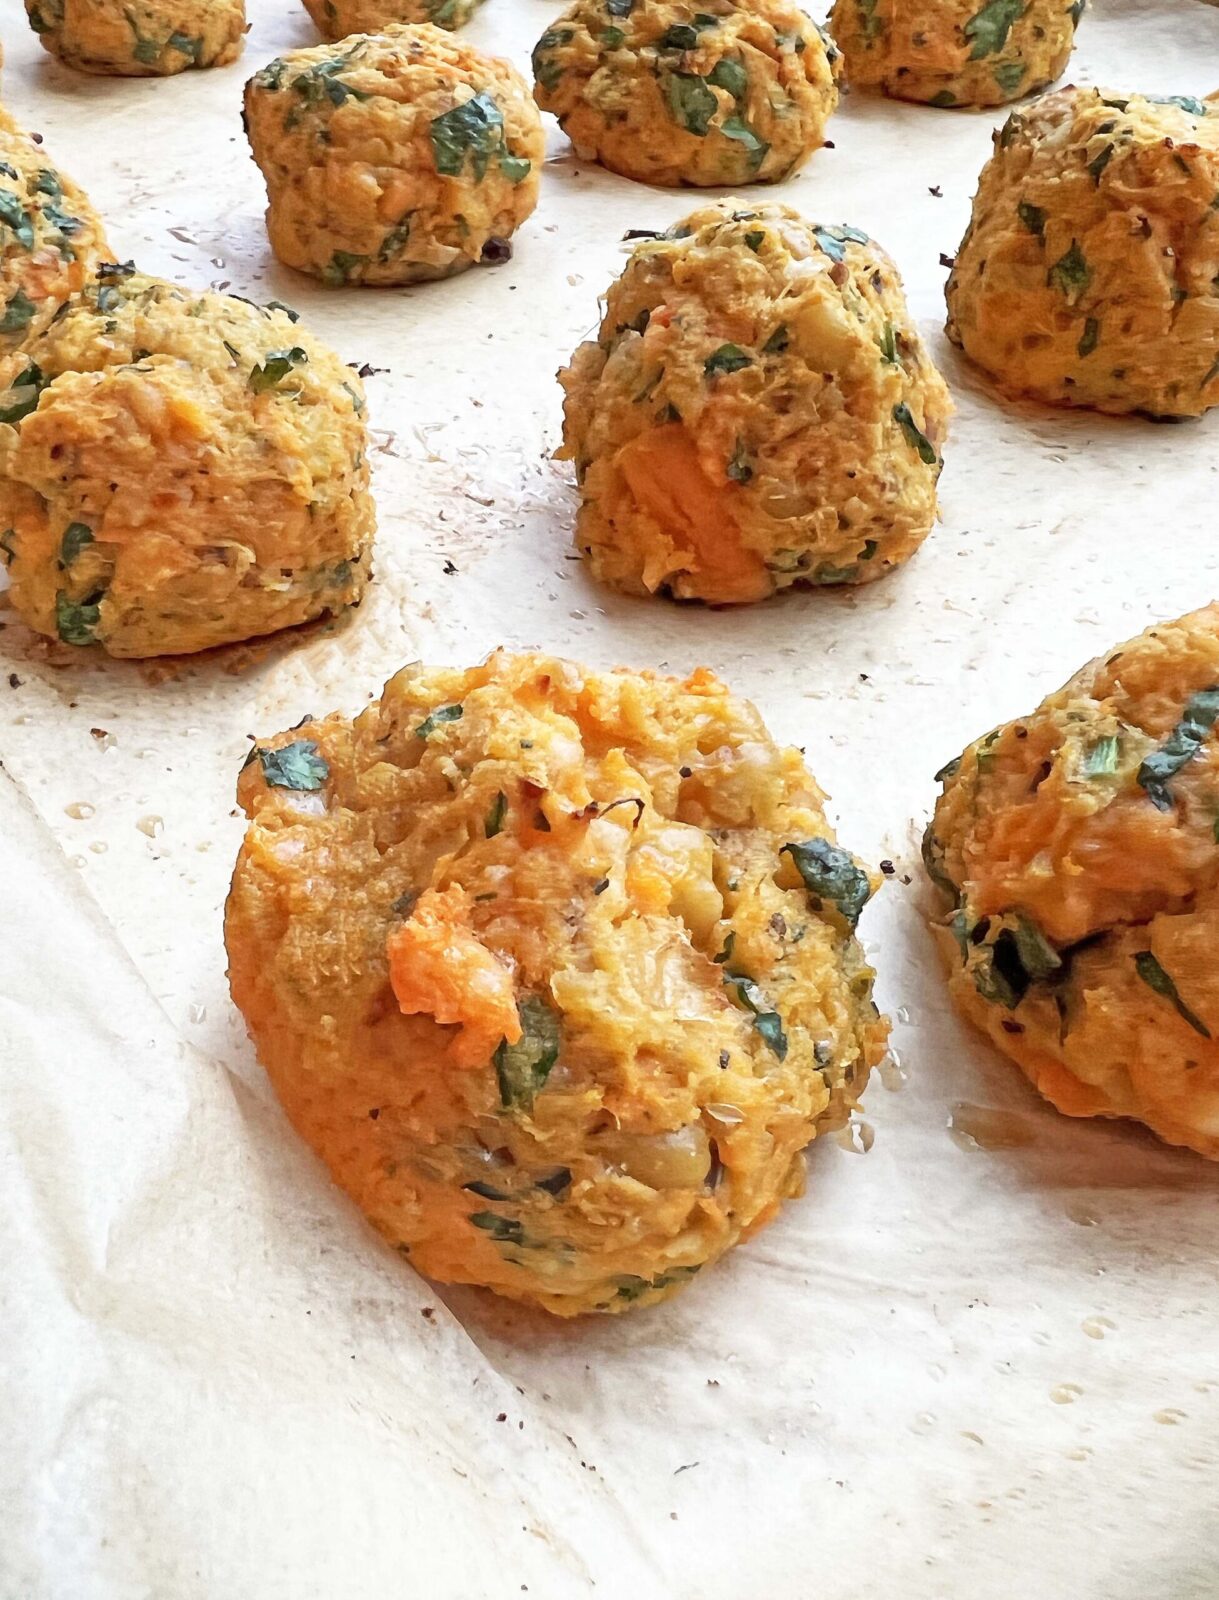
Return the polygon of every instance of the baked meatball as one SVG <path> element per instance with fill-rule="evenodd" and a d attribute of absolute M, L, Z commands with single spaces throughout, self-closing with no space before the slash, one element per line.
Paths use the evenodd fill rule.
<path fill-rule="evenodd" d="M 1092 88 L 1070 88 L 1045 97 L 1010 117 L 981 176 L 971 220 L 947 286 L 948 335 L 1005 390 L 1054 403 L 1169 417 L 1196 416 L 1219 401 L 1219 98 L 1158 100 Z"/>
<path fill-rule="evenodd" d="M 413 23 L 430 23 L 446 29 L 454 29 L 467 22 L 482 0 L 304 0 L 305 6 L 317 27 L 330 42 L 336 42 L 354 33 L 376 33 L 394 25 Z"/>
<path fill-rule="evenodd" d="M 40 332 L 70 294 L 84 286 L 92 271 L 110 255 L 101 223 L 87 197 L 51 163 L 46 153 L 0 108 L 0 353 L 9 351 Z"/>
<path fill-rule="evenodd" d="M 755 711 L 702 669 L 683 682 L 642 672 L 596 672 L 550 657 L 497 653 L 474 670 L 405 668 L 354 722 L 332 715 L 257 744 L 238 784 L 250 820 L 227 905 L 226 936 L 233 994 L 291 1121 L 384 1236 L 432 1278 L 477 1284 L 566 1316 L 660 1300 L 772 1217 L 803 1186 L 805 1145 L 846 1121 L 887 1041 L 854 927 L 874 880 L 832 837 L 821 793 L 796 751 L 776 746 Z"/>
<path fill-rule="evenodd" d="M 597 341 L 583 344 L 559 379 L 566 391 L 563 457 L 574 460 L 581 494 L 575 539 L 596 577 L 631 594 L 666 591 L 678 598 L 720 603 L 754 601 L 798 582 L 820 585 L 869 582 L 912 555 L 936 517 L 936 487 L 951 401 L 910 317 L 896 268 L 881 249 L 855 228 L 813 225 L 779 204 L 739 210 L 727 204 L 700 209 L 664 234 L 640 244 L 610 291 Z"/>
<path fill-rule="evenodd" d="M 927 868 L 949 903 L 938 930 L 951 968 L 950 990 L 961 1012 L 985 1031 L 1059 1110 L 1074 1116 L 1130 1117 L 1143 1121 L 1162 1138 L 1219 1159 L 1219 973 L 1214 956 L 1219 937 L 1219 740 L 1219 606 L 1214 605 L 1152 629 L 1087 666 L 1034 712 L 977 740 L 939 775 L 945 784 L 923 847 Z"/>
<path fill-rule="evenodd" d="M 790 0 L 711 0 L 699 11 L 672 0 L 576 0 L 534 48 L 535 97 L 542 109 L 553 112 L 579 154 L 629 178 L 661 185 L 733 186 L 778 180 L 797 170 L 824 141 L 825 125 L 839 98 L 834 74 L 839 55 L 831 40 Z"/>
<path fill-rule="evenodd" d="M 876 89 L 896 98 L 943 107 L 992 107 L 1042 90 L 1062 74 L 1073 48 L 1075 31 L 1084 11 L 1084 0 L 908 0 L 836 0 L 829 21 L 844 57 L 846 77 L 853 88 Z"/>
<path fill-rule="evenodd" d="M 421 24 L 287 54 L 257 74 L 246 88 L 247 127 L 255 159 L 265 174 L 269 199 L 267 221 L 272 247 L 281 262 L 332 283 L 400 284 L 451 275 L 481 261 L 496 263 L 511 255 L 508 239 L 535 208 L 544 143 L 540 120 L 523 80 L 511 65 L 456 41 L 436 27 Z"/>
<path fill-rule="evenodd" d="M 99 643 L 113 656 L 137 657 L 185 653 L 265 634 L 339 610 L 359 599 L 366 583 L 373 530 L 362 387 L 357 376 L 280 308 L 261 309 L 234 297 L 192 291 L 112 265 L 66 303 L 46 331 L 0 363 L 0 548 L 8 562 L 12 604 L 33 630 L 72 645 Z"/>
<path fill-rule="evenodd" d="M 188 69 L 229 64 L 241 55 L 246 29 L 244 0 L 24 0 L 29 21 L 45 49 L 71 67 L 88 73 L 137 77 L 173 75 Z"/>

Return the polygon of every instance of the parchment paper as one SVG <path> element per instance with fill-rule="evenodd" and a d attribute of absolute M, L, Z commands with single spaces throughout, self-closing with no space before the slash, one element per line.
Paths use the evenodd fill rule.
<path fill-rule="evenodd" d="M 622 264 L 624 229 L 667 225 L 699 200 L 636 186 L 576 161 L 553 128 L 542 202 L 508 265 L 413 291 L 322 291 L 271 262 L 238 112 L 243 79 L 278 50 L 316 38 L 294 0 L 251 0 L 253 29 L 242 65 L 161 82 L 87 80 L 41 55 L 14 0 L 3 0 L 4 99 L 102 208 L 116 249 L 155 272 L 294 304 L 348 359 L 387 368 L 369 380 L 380 531 L 375 588 L 350 623 L 273 648 L 150 669 L 44 645 L 0 612 L 0 875 L 6 952 L 0 967 L 0 1405 L 0 1595 L 6 1600 L 236 1600 L 623 1596 L 632 1599 L 1193 1600 L 1219 1597 L 1219 1170 L 1125 1125 L 1070 1122 L 1043 1106 L 1017 1073 L 951 1017 L 923 921 L 916 846 L 941 763 L 981 730 L 1026 708 L 1107 645 L 1219 593 L 1215 536 L 1219 416 L 1175 428 L 1000 404 L 942 340 L 942 253 L 955 250 L 997 115 L 938 112 L 854 96 L 805 174 L 773 193 L 821 221 L 859 224 L 889 247 L 960 406 L 943 479 L 943 524 L 908 568 L 857 595 L 797 594 L 733 614 L 620 600 L 593 586 L 571 554 L 568 474 L 548 460 L 560 433 L 555 369 L 596 323 L 596 298 Z M 441 1292 L 384 1249 L 295 1138 L 273 1101 L 226 993 L 220 910 L 240 835 L 232 788 L 250 737 L 335 707 L 355 710 L 407 659 L 471 663 L 499 643 L 551 648 L 599 664 L 710 665 L 761 706 L 776 734 L 805 746 L 850 845 L 899 869 L 863 923 L 902 1065 L 873 1084 L 854 1137 L 812 1151 L 809 1193 L 766 1232 L 666 1306 L 624 1317 L 564 1325 L 473 1292 Z M 1093 0 L 1071 71 L 1076 79 L 1170 94 L 1219 86 L 1219 12 L 1195 0 Z M 554 11 L 537 0 L 491 0 L 467 32 L 522 66 Z"/>

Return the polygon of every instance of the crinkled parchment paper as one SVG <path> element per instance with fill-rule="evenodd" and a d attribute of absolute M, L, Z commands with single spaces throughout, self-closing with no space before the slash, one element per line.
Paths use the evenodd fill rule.
<path fill-rule="evenodd" d="M 1219 1170 L 1128 1127 L 1063 1120 L 949 1014 L 923 920 L 916 840 L 935 793 L 931 773 L 973 735 L 1024 709 L 1110 643 L 1219 594 L 1219 416 L 1176 427 L 999 404 L 942 340 L 942 253 L 956 248 L 996 117 L 848 99 L 806 173 L 777 193 L 817 219 L 861 225 L 891 249 L 960 405 L 943 481 L 943 524 L 908 568 L 859 594 L 797 593 L 733 614 L 621 600 L 594 588 L 571 556 L 569 478 L 550 461 L 561 417 L 553 371 L 596 322 L 596 298 L 622 263 L 624 229 L 667 225 L 698 199 L 635 186 L 575 161 L 554 131 L 542 202 L 508 265 L 413 291 L 323 291 L 272 264 L 238 115 L 243 78 L 278 50 L 315 39 L 295 0 L 257 0 L 243 65 L 162 82 L 87 80 L 41 55 L 13 0 L 4 0 L 5 99 L 103 209 L 117 250 L 168 276 L 295 304 L 347 359 L 386 368 L 369 380 L 381 528 L 375 589 L 348 623 L 283 644 L 151 669 L 44 645 L 0 612 L 0 890 L 5 920 L 0 982 L 0 1418 L 0 1600 L 499 1600 L 503 1596 L 817 1600 L 1195 1600 L 1219 1597 Z M 776 733 L 806 747 L 851 846 L 899 869 L 864 920 L 902 1065 L 873 1084 L 854 1137 L 811 1152 L 809 1193 L 771 1228 L 668 1305 L 625 1317 L 561 1324 L 471 1292 L 440 1292 L 380 1245 L 286 1126 L 226 995 L 220 909 L 240 835 L 232 787 L 250 738 L 335 707 L 355 710 L 407 659 L 470 663 L 498 643 L 540 645 L 597 663 L 711 665 L 760 705 Z M 1072 71 L 1077 79 L 1176 94 L 1219 87 L 1219 11 L 1196 0 L 1093 0 Z M 491 0 L 468 33 L 522 65 L 553 10 L 539 0 Z"/>

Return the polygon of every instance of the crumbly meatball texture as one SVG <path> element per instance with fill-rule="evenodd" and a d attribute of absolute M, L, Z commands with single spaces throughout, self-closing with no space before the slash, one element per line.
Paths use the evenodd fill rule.
<path fill-rule="evenodd" d="M 781 205 L 746 208 L 738 202 L 700 209 L 660 237 L 640 244 L 610 291 L 597 341 L 582 345 L 560 378 L 566 392 L 563 457 L 574 461 L 581 494 L 575 541 L 597 577 L 619 589 L 716 603 L 751 602 L 799 582 L 819 585 L 870 582 L 913 554 L 937 516 L 936 485 L 952 402 L 907 310 L 898 271 L 885 252 L 854 228 L 815 226 Z"/>
<path fill-rule="evenodd" d="M 577 0 L 540 39 L 532 54 L 537 104 L 555 114 L 579 153 L 629 178 L 660 185 L 734 186 L 778 180 L 797 170 L 824 141 L 825 126 L 838 101 L 835 73 L 839 55 L 831 40 L 790 0 L 710 0 L 695 12 L 679 0 L 637 0 L 633 7 L 614 0 Z"/>
<path fill-rule="evenodd" d="M 83 192 L 51 163 L 45 149 L 37 144 L 0 108 L 0 352 L 10 351 L 42 330 L 69 295 L 83 287 L 97 265 L 108 259 L 110 253 L 101 222 Z"/>
<path fill-rule="evenodd" d="M 948 335 L 1006 391 L 1054 403 L 1168 417 L 1196 416 L 1219 402 L 1219 156 L 1219 98 L 1158 100 L 1093 88 L 1067 88 L 1012 116 L 995 138 L 995 152 L 982 173 L 972 215 L 947 286 Z"/>
<path fill-rule="evenodd" d="M 115 657 L 181 654 L 261 635 L 338 611 L 360 598 L 367 580 L 374 520 L 368 485 L 363 391 L 359 378 L 281 309 L 261 309 L 233 297 L 192 291 L 121 268 L 103 269 L 40 336 L 0 363 L 0 550 L 7 560 L 13 606 L 35 631 L 72 645 L 99 644 Z"/>
<path fill-rule="evenodd" d="M 829 23 L 844 56 L 846 76 L 852 88 L 877 89 L 893 97 L 943 107 L 992 107 L 1041 91 L 1062 74 L 1071 54 L 1076 29 L 1084 9 L 1084 0 L 941 0 L 836 0 Z"/>
<path fill-rule="evenodd" d="M 1219 605 L 1151 629 L 1089 665 L 1036 710 L 975 742 L 941 774 L 945 784 L 923 847 L 930 876 L 953 905 L 939 927 L 956 1005 L 1014 1060 L 1055 1107 L 1071 1116 L 1136 1117 L 1165 1139 L 1219 1160 L 1219 977 L 1214 955 L 1219 933 L 1219 740 Z"/>
<path fill-rule="evenodd" d="M 524 81 L 509 63 L 483 54 L 430 25 L 417 25 L 289 54 L 272 62 L 246 85 L 246 115 L 251 147 L 266 180 L 269 202 L 267 220 L 272 248 L 282 262 L 331 283 L 398 284 L 450 276 L 478 262 L 500 262 L 511 253 L 507 240 L 535 208 L 545 144 L 539 116 Z"/>
<path fill-rule="evenodd" d="M 888 1029 L 871 1000 L 871 976 L 852 929 L 874 881 L 832 838 L 818 788 L 795 750 L 776 747 L 756 713 L 704 670 L 683 682 L 630 671 L 598 673 L 550 657 L 497 654 L 472 671 L 405 668 L 353 723 L 332 715 L 257 745 L 238 785 L 250 821 L 227 905 L 226 934 L 233 994 L 291 1121 L 384 1236 L 430 1277 L 485 1286 L 566 1316 L 660 1300 L 768 1220 L 803 1186 L 805 1145 L 844 1123 L 884 1049 Z"/>
<path fill-rule="evenodd" d="M 45 49 L 73 68 L 95 74 L 139 77 L 173 75 L 189 69 L 226 65 L 241 55 L 246 29 L 244 0 L 24 0 L 29 21 Z"/>
<path fill-rule="evenodd" d="M 465 23 L 476 10 L 482 0 L 303 0 L 315 24 L 327 39 L 334 43 L 355 33 L 378 33 L 393 25 L 420 23 L 430 23 L 445 29 L 454 29 Z"/>

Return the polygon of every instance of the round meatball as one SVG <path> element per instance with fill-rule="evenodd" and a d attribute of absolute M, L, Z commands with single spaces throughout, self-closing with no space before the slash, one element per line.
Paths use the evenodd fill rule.
<path fill-rule="evenodd" d="M 258 743 L 241 777 L 238 795 L 250 819 L 226 909 L 231 989 L 289 1118 L 379 1230 L 422 1271 L 439 1280 L 478 1284 L 565 1316 L 659 1301 L 772 1217 L 803 1186 L 805 1145 L 846 1121 L 888 1036 L 853 929 L 874 880 L 832 837 L 817 786 L 795 750 L 777 747 L 754 710 L 703 669 L 684 681 L 500 652 L 472 671 L 407 667 L 353 723 L 335 715 Z"/>
<path fill-rule="evenodd" d="M 535 96 L 541 108 L 554 113 L 579 154 L 629 178 L 660 185 L 733 186 L 778 180 L 797 170 L 824 141 L 825 125 L 839 98 L 834 74 L 839 55 L 831 40 L 790 0 L 711 0 L 696 14 L 674 0 L 576 0 L 533 49 Z"/>
<path fill-rule="evenodd" d="M 70 294 L 83 287 L 94 269 L 110 256 L 101 222 L 83 191 L 52 165 L 46 153 L 0 108 L 0 266 L 0 352 L 8 352 L 40 332 Z"/>
<path fill-rule="evenodd" d="M 913 5 L 901 0 L 836 0 L 829 21 L 844 57 L 846 77 L 853 88 L 878 89 L 893 97 L 943 107 L 993 107 L 1042 90 L 1062 74 L 1073 48 L 1075 31 L 1084 10 L 1084 0 L 922 0 Z"/>
<path fill-rule="evenodd" d="M 330 283 L 400 284 L 449 276 L 478 262 L 499 263 L 512 254 L 508 238 L 535 208 L 545 145 L 539 115 L 513 66 L 456 41 L 436 27 L 421 25 L 356 36 L 343 44 L 290 52 L 257 74 L 246 87 L 246 123 L 255 159 L 266 178 L 269 201 L 267 220 L 272 248 L 281 262 Z"/>
<path fill-rule="evenodd" d="M 1219 190 L 1219 98 L 1157 100 L 1091 88 L 1072 88 L 1050 95 L 1011 117 L 995 138 L 995 152 L 982 174 L 971 220 L 947 286 L 948 335 L 1005 390 L 1054 403 L 1167 417 L 1195 416 L 1219 402 L 1219 224 L 1214 203 Z"/>
<path fill-rule="evenodd" d="M 338 611 L 361 597 L 367 579 L 374 520 L 368 481 L 363 393 L 359 378 L 280 308 L 261 309 L 230 296 L 195 292 L 112 265 L 68 301 L 46 331 L 0 363 L 0 548 L 8 562 L 12 604 L 33 630 L 72 645 L 99 644 L 116 657 L 183 654 L 260 635 Z"/>
<path fill-rule="evenodd" d="M 812 225 L 782 205 L 736 210 L 723 205 L 701 209 L 664 234 L 639 245 L 609 292 L 598 339 L 581 346 L 560 379 L 566 391 L 563 457 L 574 460 L 581 494 L 575 541 L 597 577 L 621 590 L 722 603 L 754 601 L 798 582 L 820 585 L 869 582 L 910 556 L 930 531 L 951 401 L 910 317 L 896 268 L 885 253 L 856 228 Z"/>
<path fill-rule="evenodd" d="M 412 23 L 431 23 L 444 29 L 456 29 L 473 15 L 482 0 L 304 0 L 305 6 L 318 29 L 333 43 L 355 33 L 378 33 L 393 25 Z"/>
<path fill-rule="evenodd" d="M 1072 1116 L 1136 1117 L 1165 1139 L 1219 1160 L 1219 974 L 1214 955 L 1219 936 L 1219 738 L 1219 604 L 1151 629 L 1086 667 L 1028 717 L 1015 720 L 974 743 L 940 775 L 945 784 L 923 847 L 929 874 L 951 903 L 938 929 L 951 970 L 950 989 L 960 1010 L 1012 1058 L 1056 1108 Z"/>
<path fill-rule="evenodd" d="M 241 55 L 246 29 L 244 0 L 24 0 L 29 21 L 45 49 L 73 68 L 95 74 L 138 77 L 172 75 L 191 69 L 229 64 Z"/>

